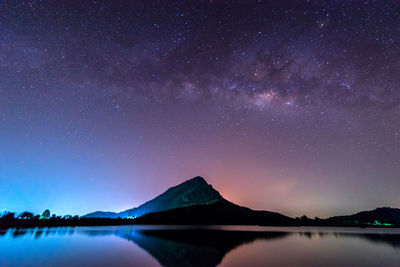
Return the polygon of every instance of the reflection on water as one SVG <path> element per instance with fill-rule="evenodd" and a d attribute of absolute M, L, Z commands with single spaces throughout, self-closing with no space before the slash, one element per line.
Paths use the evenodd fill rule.
<path fill-rule="evenodd" d="M 120 226 L 118 227 L 70 227 L 0 230 L 0 266 L 32 266 L 43 265 L 66 266 L 80 266 L 84 265 L 105 266 L 112 264 L 117 266 L 132 265 L 151 266 L 157 265 L 168 266 L 231 266 L 289 265 L 303 266 L 316 265 L 334 266 L 341 265 L 372 265 L 397 266 L 400 261 L 400 231 L 395 229 L 374 230 L 314 228 L 228 227 L 188 227 Z M 72 256 L 67 258 L 66 254 Z"/>
<path fill-rule="evenodd" d="M 304 231 L 306 232 L 298 232 L 299 235 L 307 238 L 310 239 L 317 236 L 322 238 L 324 237 L 333 236 L 337 238 L 341 237 L 358 238 L 364 239 L 373 242 L 391 246 L 395 248 L 398 247 L 400 248 L 400 233 L 391 234 L 375 233 L 357 233 L 327 232 L 310 232 Z"/>
<path fill-rule="evenodd" d="M 145 250 L 158 260 L 161 265 L 166 266 L 215 266 L 221 262 L 226 253 L 235 248 L 245 243 L 250 243 L 257 239 L 267 240 L 284 237 L 289 233 L 275 232 L 259 232 L 237 231 L 205 230 L 143 230 L 136 232 L 130 232 L 119 235 L 128 240 L 132 241 Z"/>

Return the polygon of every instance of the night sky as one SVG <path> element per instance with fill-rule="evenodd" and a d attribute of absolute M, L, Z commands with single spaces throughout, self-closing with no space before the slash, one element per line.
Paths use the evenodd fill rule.
<path fill-rule="evenodd" d="M 241 1 L 5 1 L 0 1 L 0 210 L 41 212 L 47 208 L 58 214 L 82 214 L 97 210 L 119 211 L 139 205 L 174 185 L 200 174 L 229 200 L 252 208 L 276 211 L 292 216 L 303 215 L 324 217 L 383 206 L 400 207 L 400 2 L 396 0 L 378 1 L 294 1 L 277 0 Z"/>

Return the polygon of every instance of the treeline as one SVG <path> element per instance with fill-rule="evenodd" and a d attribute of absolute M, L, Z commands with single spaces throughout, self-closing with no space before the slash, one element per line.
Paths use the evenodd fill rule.
<path fill-rule="evenodd" d="M 297 226 L 313 226 L 320 227 L 318 226 L 335 227 L 353 227 L 370 228 L 374 228 L 391 227 L 391 228 L 400 226 L 393 223 L 381 222 L 372 219 L 369 221 L 361 221 L 353 219 L 339 219 L 335 218 L 331 219 L 321 219 L 317 217 L 312 219 L 303 214 L 303 216 L 294 218 Z"/>
<path fill-rule="evenodd" d="M 6 212 L 0 215 L 0 228 L 19 228 L 42 227 L 76 226 L 103 226 L 120 225 L 143 224 L 174 224 L 178 225 L 183 223 L 179 218 L 172 216 L 172 223 L 161 218 L 154 218 L 150 221 L 149 219 L 162 213 L 151 213 L 136 219 L 128 218 L 92 218 L 67 215 L 65 216 L 58 216 L 55 214 L 50 215 L 49 210 L 45 210 L 40 216 L 29 212 L 24 212 L 18 215 L 11 212 Z M 312 219 L 305 216 L 297 217 L 289 224 L 283 224 L 279 226 L 319 226 L 340 227 L 399 227 L 399 225 L 388 223 L 383 223 L 376 220 L 369 222 L 361 222 L 357 220 L 339 220 L 321 219 L 317 217 Z M 213 224 L 211 223 L 202 223 L 198 221 L 193 221 L 188 224 Z M 238 224 L 236 223 L 225 223 L 223 224 Z M 274 224 L 276 227 L 280 224 Z"/>
<path fill-rule="evenodd" d="M 50 213 L 47 209 L 42 215 L 36 215 L 30 212 L 24 212 L 18 215 L 12 212 L 5 212 L 0 218 L 0 228 L 15 228 L 22 227 L 20 228 L 29 227 L 47 227 L 70 226 L 95 226 L 118 225 L 125 225 L 134 223 L 132 219 L 120 218 L 113 219 L 109 218 L 91 218 L 67 215 L 65 216 L 58 216 L 55 214 L 50 215 Z"/>

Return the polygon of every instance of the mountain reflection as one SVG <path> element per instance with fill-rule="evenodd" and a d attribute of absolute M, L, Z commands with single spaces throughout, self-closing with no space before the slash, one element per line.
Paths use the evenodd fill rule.
<path fill-rule="evenodd" d="M 137 232 L 120 234 L 119 236 L 132 241 L 140 247 L 144 249 L 160 262 L 159 263 L 164 266 L 216 266 L 221 262 L 226 253 L 235 248 L 243 244 L 252 242 L 258 239 L 263 239 L 268 240 L 282 238 L 290 234 L 286 232 L 261 232 L 239 231 L 203 230 L 142 230 Z"/>
<path fill-rule="evenodd" d="M 283 238 L 294 233 L 286 232 L 268 232 L 246 231 L 219 230 L 215 229 L 148 229 L 144 230 L 130 229 L 116 229 L 118 230 L 86 231 L 79 231 L 91 236 L 112 234 L 132 242 L 148 252 L 151 255 L 163 266 L 215 266 L 219 264 L 227 253 L 233 249 L 241 245 L 259 240 L 269 240 Z"/>
<path fill-rule="evenodd" d="M 363 242 L 373 242 L 379 246 L 382 245 L 390 246 L 396 249 L 400 249 L 400 235 L 398 232 L 386 233 L 372 232 L 366 233 L 341 231 L 337 229 L 332 230 L 328 232 L 323 229 L 315 231 L 304 231 L 300 228 L 295 230 L 289 228 L 282 231 L 252 231 L 247 229 L 237 230 L 222 227 L 216 228 L 164 228 L 150 228 L 143 226 L 145 228 L 137 227 L 71 227 L 47 228 L 9 229 L 5 231 L 0 230 L 0 238 L 9 237 L 13 239 L 19 239 L 22 237 L 30 237 L 33 239 L 45 238 L 49 236 L 81 235 L 92 236 L 96 236 L 113 235 L 132 242 L 146 251 L 163 266 L 215 266 L 221 263 L 225 255 L 232 250 L 244 244 L 249 244 L 260 240 L 268 242 L 275 240 L 299 236 L 305 241 L 308 240 L 327 238 L 327 239 L 338 238 L 342 239 L 355 238 Z"/>

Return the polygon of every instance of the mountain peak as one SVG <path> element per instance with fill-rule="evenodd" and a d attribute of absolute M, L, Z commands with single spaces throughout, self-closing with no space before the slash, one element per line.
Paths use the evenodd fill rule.
<path fill-rule="evenodd" d="M 198 176 L 191 178 L 187 180 L 180 184 L 187 183 L 195 183 L 204 184 L 208 184 L 206 180 L 202 177 L 201 176 Z"/>
<path fill-rule="evenodd" d="M 130 214 L 136 217 L 150 212 L 154 212 L 188 206 L 203 204 L 210 204 L 222 199 L 222 196 L 212 186 L 207 183 L 203 177 L 197 176 L 183 182 L 182 183 L 170 188 L 152 200 L 145 203 L 137 208 L 132 210 Z"/>

